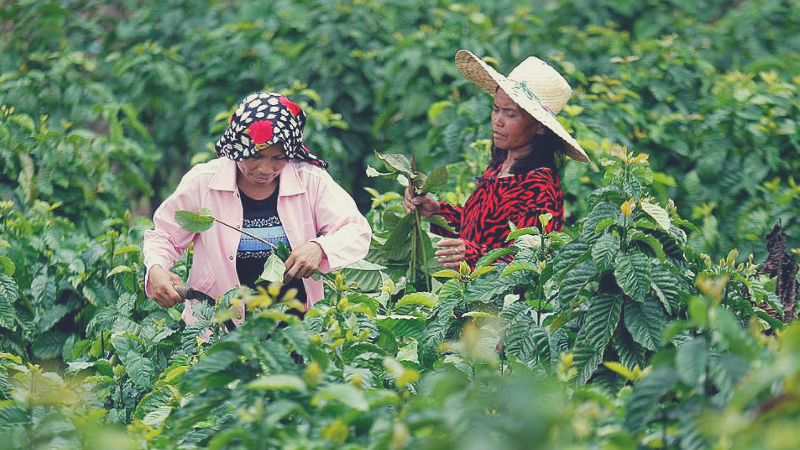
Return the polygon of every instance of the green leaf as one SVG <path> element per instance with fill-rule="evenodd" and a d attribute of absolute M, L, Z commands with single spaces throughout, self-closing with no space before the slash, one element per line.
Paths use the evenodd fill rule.
<path fill-rule="evenodd" d="M 446 278 L 459 278 L 460 276 L 458 272 L 452 269 L 443 269 L 432 274 L 433 277 Z"/>
<path fill-rule="evenodd" d="M 625 300 L 624 311 L 624 318 L 626 327 L 635 341 L 644 347 L 650 350 L 657 350 L 660 346 L 662 337 L 666 323 L 666 318 L 661 305 L 656 299 L 651 297 L 645 303 L 640 303 L 629 300 Z"/>
<path fill-rule="evenodd" d="M 449 224 L 445 218 L 439 215 L 434 215 L 423 219 L 430 223 L 439 227 L 452 233 L 457 234 L 454 228 Z"/>
<path fill-rule="evenodd" d="M 18 289 L 15 281 L 8 275 L 0 273 L 0 327 L 12 330 L 16 329 L 17 315 L 13 306 L 18 297 Z"/>
<path fill-rule="evenodd" d="M 666 259 L 666 255 L 663 248 L 663 244 L 655 237 L 651 235 L 643 233 L 639 231 L 633 231 L 628 235 L 629 242 L 636 242 L 634 241 L 642 242 L 650 247 L 653 251 L 655 255 L 660 261 L 664 261 Z"/>
<path fill-rule="evenodd" d="M 38 318 L 38 322 L 36 326 L 36 332 L 40 334 L 49 330 L 69 312 L 69 308 L 63 304 L 58 304 L 46 309 Z"/>
<path fill-rule="evenodd" d="M 702 336 L 693 338 L 679 347 L 675 358 L 676 370 L 681 380 L 685 383 L 692 387 L 698 386 L 705 378 L 709 363 L 710 355 L 704 338 Z"/>
<path fill-rule="evenodd" d="M 276 374 L 274 375 L 266 375 L 258 378 L 246 384 L 244 388 L 252 390 L 288 390 L 292 391 L 305 392 L 307 388 L 305 381 L 299 376 L 284 374 Z"/>
<path fill-rule="evenodd" d="M 438 295 L 426 292 L 419 292 L 417 293 L 408 294 L 402 297 L 397 303 L 397 308 L 408 305 L 421 305 L 430 308 L 435 307 L 438 303 Z"/>
<path fill-rule="evenodd" d="M 598 349 L 606 346 L 609 342 L 620 320 L 622 308 L 624 301 L 622 295 L 608 292 L 603 292 L 593 298 L 586 315 L 584 324 L 576 340 L 576 344 L 584 339 L 593 348 Z"/>
<path fill-rule="evenodd" d="M 646 366 L 648 362 L 647 353 L 647 349 L 635 342 L 629 332 L 623 327 L 619 327 L 612 339 L 612 345 L 618 356 L 621 363 L 627 368 L 631 369 L 638 365 L 640 368 Z"/>
<path fill-rule="evenodd" d="M 34 342 L 32 346 L 32 352 L 37 358 L 48 359 L 54 358 L 61 355 L 63 347 L 67 337 L 64 333 L 52 330 L 40 336 Z"/>
<path fill-rule="evenodd" d="M 648 201 L 642 201 L 640 204 L 642 210 L 655 220 L 655 221 L 660 227 L 666 231 L 670 231 L 671 223 L 668 212 L 658 205 L 651 203 Z"/>
<path fill-rule="evenodd" d="M 605 347 L 595 348 L 585 342 L 575 344 L 573 352 L 574 356 L 573 365 L 578 371 L 577 378 L 578 385 L 584 385 L 591 377 L 598 368 L 603 359 Z"/>
<path fill-rule="evenodd" d="M 509 233 L 505 240 L 507 242 L 508 242 L 517 238 L 524 235 L 540 235 L 541 233 L 537 228 L 533 227 L 524 228 L 515 230 Z"/>
<path fill-rule="evenodd" d="M 493 263 L 500 258 L 504 256 L 514 254 L 514 250 L 506 247 L 501 247 L 493 249 L 488 252 L 482 257 L 478 261 L 475 266 L 476 270 L 489 265 Z"/>
<path fill-rule="evenodd" d="M 8 257 L 4 256 L 0 256 L 0 265 L 3 269 L 3 273 L 11 277 L 13 276 L 16 270 L 16 266 L 12 260 Z"/>
<path fill-rule="evenodd" d="M 213 226 L 215 219 L 208 210 L 204 208 L 200 210 L 199 214 L 190 211 L 182 210 L 176 211 L 174 215 L 175 219 L 182 228 L 192 233 L 200 233 L 208 230 Z"/>
<path fill-rule="evenodd" d="M 590 245 L 582 241 L 572 241 L 564 246 L 558 253 L 556 256 L 554 264 L 554 273 L 560 278 L 562 278 L 567 270 L 579 264 L 589 258 L 591 249 Z"/>
<path fill-rule="evenodd" d="M 662 404 L 661 399 L 676 384 L 677 380 L 675 372 L 672 368 L 665 368 L 656 370 L 648 376 L 642 379 L 634 385 L 633 391 L 627 400 L 627 407 L 625 410 L 625 423 L 626 427 L 631 433 L 635 434 L 643 431 L 650 422 L 656 418 L 655 414 L 660 408 Z"/>
<path fill-rule="evenodd" d="M 510 274 L 521 270 L 525 270 L 534 272 L 539 273 L 539 268 L 534 262 L 527 260 L 515 259 L 505 267 L 501 273 L 501 276 L 505 276 Z"/>
<path fill-rule="evenodd" d="M 119 248 L 114 251 L 114 256 L 117 256 L 122 254 L 131 253 L 140 253 L 142 249 L 138 246 L 132 245 L 127 245 Z"/>
<path fill-rule="evenodd" d="M 617 238 L 611 233 L 605 233 L 592 246 L 592 258 L 599 272 L 603 272 L 608 268 L 609 268 L 614 260 L 619 249 L 619 243 Z"/>
<path fill-rule="evenodd" d="M 132 273 L 133 269 L 129 266 L 125 265 L 121 265 L 117 266 L 109 272 L 106 276 L 106 278 L 110 278 L 115 275 L 122 273 Z"/>
<path fill-rule="evenodd" d="M 127 353 L 124 359 L 121 357 L 124 363 L 126 371 L 134 383 L 141 388 L 147 389 L 152 388 L 153 383 L 156 373 L 156 368 L 154 363 L 148 358 L 133 351 Z"/>
<path fill-rule="evenodd" d="M 673 309 L 677 307 L 678 301 L 680 297 L 680 290 L 676 275 L 656 264 L 652 269 L 651 278 L 651 286 L 657 297 L 661 302 L 668 314 L 672 314 Z"/>
<path fill-rule="evenodd" d="M 558 298 L 559 303 L 563 305 L 569 305 L 577 298 L 583 288 L 590 282 L 597 273 L 597 271 L 592 261 L 587 261 L 580 264 L 567 272 L 559 287 Z"/>
<path fill-rule="evenodd" d="M 387 253 L 389 259 L 395 260 L 408 258 L 411 250 L 411 233 L 414 232 L 414 214 L 407 214 L 396 224 L 389 237 L 382 247 L 382 250 Z"/>
<path fill-rule="evenodd" d="M 431 171 L 428 175 L 426 180 L 422 187 L 422 192 L 426 193 L 435 192 L 442 188 L 447 182 L 448 178 L 448 174 L 447 167 L 444 165 L 436 167 L 433 171 Z"/>
<path fill-rule="evenodd" d="M 366 169 L 366 176 L 374 178 L 374 177 L 387 178 L 393 178 L 395 177 L 395 173 L 384 173 L 380 172 L 376 169 L 368 165 Z"/>
<path fill-rule="evenodd" d="M 633 252 L 629 254 L 619 253 L 615 259 L 615 265 L 614 274 L 618 284 L 622 288 L 623 292 L 637 302 L 644 302 L 649 291 L 651 282 L 650 274 L 651 270 L 650 263 L 647 257 L 643 254 L 639 252 Z"/>
<path fill-rule="evenodd" d="M 410 162 L 404 155 L 400 154 L 389 153 L 383 154 L 376 152 L 375 154 L 377 159 L 384 163 L 387 169 L 410 176 L 413 174 Z"/>
<path fill-rule="evenodd" d="M 276 282 L 282 282 L 286 268 L 285 262 L 279 258 L 277 254 L 273 252 L 267 259 L 265 263 L 264 268 L 260 276 L 261 279 L 271 283 Z"/>
<path fill-rule="evenodd" d="M 311 401 L 313 405 L 319 405 L 326 400 L 335 400 L 353 409 L 360 411 L 368 411 L 369 405 L 363 392 L 351 385 L 343 384 L 329 384 L 320 389 L 313 397 Z"/>

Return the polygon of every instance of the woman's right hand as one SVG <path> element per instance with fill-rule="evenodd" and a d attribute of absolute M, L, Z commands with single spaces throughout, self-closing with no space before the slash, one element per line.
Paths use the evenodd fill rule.
<path fill-rule="evenodd" d="M 165 270 L 161 265 L 155 265 L 150 268 L 148 281 L 151 289 L 151 297 L 162 307 L 167 308 L 184 301 L 175 288 L 175 286 L 183 285 L 180 277 L 170 271 Z"/>
<path fill-rule="evenodd" d="M 414 197 L 409 189 L 406 189 L 404 194 L 403 205 L 404 209 L 407 214 L 415 210 L 419 210 L 420 214 L 424 217 L 429 217 L 440 212 L 440 203 L 428 193 L 415 197 Z"/>

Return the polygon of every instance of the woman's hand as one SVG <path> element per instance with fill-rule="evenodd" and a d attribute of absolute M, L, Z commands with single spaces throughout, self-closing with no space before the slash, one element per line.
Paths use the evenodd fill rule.
<path fill-rule="evenodd" d="M 318 269 L 325 255 L 324 251 L 318 243 L 310 241 L 293 250 L 285 262 L 286 269 L 284 273 L 284 284 L 288 283 L 293 278 L 308 278 Z"/>
<path fill-rule="evenodd" d="M 404 194 L 403 205 L 404 209 L 407 214 L 415 210 L 419 210 L 420 214 L 424 217 L 429 217 L 440 212 L 440 206 L 439 202 L 427 193 L 420 196 L 414 197 L 413 196 L 409 189 L 406 189 Z"/>
<path fill-rule="evenodd" d="M 466 246 L 464 241 L 460 239 L 444 239 L 435 245 L 441 249 L 435 252 L 438 262 L 442 263 L 446 268 L 454 269 L 458 269 L 462 261 L 465 261 L 465 256 Z"/>
<path fill-rule="evenodd" d="M 175 304 L 183 302 L 184 300 L 175 289 L 175 286 L 183 285 L 180 277 L 170 271 L 165 270 L 161 265 L 155 265 L 150 268 L 148 282 L 150 287 L 153 300 L 162 307 L 166 308 L 174 306 Z"/>

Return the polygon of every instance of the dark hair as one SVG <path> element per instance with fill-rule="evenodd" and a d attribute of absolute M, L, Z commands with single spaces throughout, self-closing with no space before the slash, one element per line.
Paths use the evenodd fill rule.
<path fill-rule="evenodd" d="M 527 173 L 535 169 L 545 167 L 559 173 L 564 164 L 565 157 L 563 140 L 552 131 L 545 127 L 545 132 L 535 137 L 532 142 L 533 149 L 529 154 L 515 162 L 509 171 L 515 175 Z M 489 165 L 494 168 L 499 166 L 505 158 L 507 154 L 506 150 L 497 148 L 493 144 L 492 149 L 492 158 Z"/>

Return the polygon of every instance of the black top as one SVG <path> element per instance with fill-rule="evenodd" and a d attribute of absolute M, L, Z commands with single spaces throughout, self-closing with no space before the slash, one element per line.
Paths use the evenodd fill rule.
<path fill-rule="evenodd" d="M 276 245 L 281 241 L 291 250 L 289 242 L 277 211 L 278 188 L 269 197 L 262 200 L 256 200 L 249 197 L 240 191 L 240 196 L 243 208 L 243 229 L 250 233 Z M 236 265 L 239 283 L 255 289 L 256 283 L 263 271 L 266 260 L 273 252 L 273 248 L 243 233 L 238 247 Z M 305 303 L 306 296 L 303 284 L 300 279 L 292 279 L 289 284 L 282 289 L 282 293 L 293 287 L 298 289 L 297 299 Z"/>

